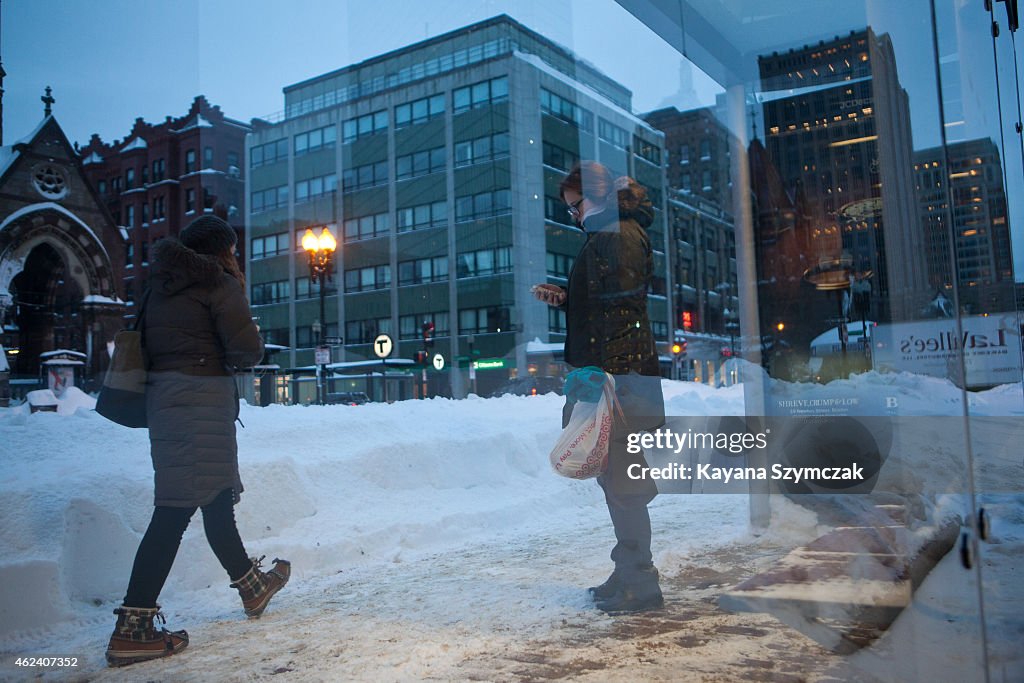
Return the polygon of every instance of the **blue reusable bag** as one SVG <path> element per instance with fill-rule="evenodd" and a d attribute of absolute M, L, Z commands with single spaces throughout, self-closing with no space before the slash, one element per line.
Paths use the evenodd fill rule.
<path fill-rule="evenodd" d="M 607 374 L 600 368 L 593 366 L 587 366 L 573 371 L 568 374 L 565 381 L 563 394 L 569 399 L 577 402 L 596 403 L 600 400 Z"/>

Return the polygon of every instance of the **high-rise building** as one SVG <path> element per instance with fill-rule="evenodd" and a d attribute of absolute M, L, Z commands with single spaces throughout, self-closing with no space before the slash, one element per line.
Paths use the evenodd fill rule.
<path fill-rule="evenodd" d="M 129 235 L 125 266 L 125 293 L 129 302 L 140 299 L 147 285 L 149 246 L 159 238 L 176 234 L 195 217 L 213 211 L 216 205 L 222 205 L 225 219 L 240 233 L 239 250 L 243 249 L 245 241 L 241 236 L 245 216 L 243 160 L 245 140 L 251 126 L 225 116 L 218 106 L 212 105 L 202 96 L 197 96 L 184 116 L 173 118 L 168 116 L 163 123 L 149 124 L 139 117 L 124 140 L 105 143 L 95 134 L 80 151 L 87 176 L 119 225 L 126 229 Z"/>
<path fill-rule="evenodd" d="M 954 250 L 951 250 L 950 237 L 954 240 L 956 267 L 959 279 L 959 300 L 963 312 L 976 314 L 1014 310 L 1014 282 L 1006 199 L 999 150 L 992 140 L 987 138 L 953 143 L 941 148 L 919 150 L 913 155 L 921 220 L 926 234 L 928 278 L 932 293 L 942 292 L 952 302 Z M 952 208 L 947 204 L 946 197 L 952 197 Z M 951 217 L 952 231 L 948 224 Z"/>
<path fill-rule="evenodd" d="M 732 217 L 732 186 L 730 180 L 729 132 L 708 108 L 683 111 L 670 107 L 642 115 L 645 121 L 665 134 L 667 184 L 670 189 L 667 208 L 670 237 L 670 260 L 673 273 L 673 307 L 675 328 L 688 332 L 725 334 L 729 318 L 737 311 L 735 240 Z"/>
<path fill-rule="evenodd" d="M 723 210 L 731 211 L 732 201 L 731 193 L 729 131 L 716 117 L 711 108 L 705 108 L 683 111 L 670 107 L 643 114 L 643 120 L 665 134 L 667 184 L 678 190 L 686 197 L 708 200 Z"/>
<path fill-rule="evenodd" d="M 441 353 L 448 367 L 469 356 L 480 359 L 476 390 L 481 393 L 517 374 L 554 372 L 527 360 L 527 342 L 564 340 L 565 313 L 535 302 L 529 288 L 538 282 L 564 283 L 584 237 L 572 224 L 557 190 L 560 180 L 578 159 L 594 159 L 645 184 L 658 212 L 649 232 L 655 249 L 656 274 L 650 312 L 657 340 L 668 341 L 670 315 L 664 210 L 663 135 L 631 113 L 631 92 L 554 43 L 503 15 L 286 87 L 283 118 L 256 123 L 247 150 L 249 272 L 252 305 L 268 340 L 289 347 L 281 361 L 292 367 L 312 363 L 320 291 L 311 278 L 299 241 L 309 226 L 331 225 L 339 238 L 334 282 L 329 291 L 321 334 L 344 339 L 334 359 L 349 363 L 374 358 L 369 343 L 383 332 L 396 341 L 395 357 L 410 359 L 423 347 L 423 326 L 433 325 L 431 353 Z M 447 377 L 456 396 L 466 391 L 466 371 L 456 368 Z M 400 381 L 390 397 L 408 397 L 411 389 Z"/>
<path fill-rule="evenodd" d="M 788 320 L 787 341 L 804 355 L 812 338 L 855 317 L 879 321 L 904 320 L 916 317 L 929 297 L 924 258 L 924 241 L 914 191 L 908 96 L 899 82 L 892 43 L 887 33 L 877 37 L 870 28 L 831 40 L 759 58 L 767 155 L 796 209 L 793 226 L 805 266 L 797 324 Z M 851 309 L 851 290 L 870 287 L 869 295 L 860 297 L 856 316 Z"/>

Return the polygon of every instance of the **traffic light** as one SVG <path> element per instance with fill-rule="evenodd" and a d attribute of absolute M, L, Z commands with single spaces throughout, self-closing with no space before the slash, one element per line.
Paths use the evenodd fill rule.
<path fill-rule="evenodd" d="M 687 342 L 684 340 L 677 340 L 672 344 L 671 349 L 674 356 L 678 357 L 682 356 L 686 354 L 687 346 Z"/>
<path fill-rule="evenodd" d="M 425 348 L 432 348 L 434 342 L 435 324 L 430 321 L 425 321 L 422 326 L 422 330 L 423 340 Z"/>
<path fill-rule="evenodd" d="M 417 351 L 415 354 L 415 361 L 418 366 L 426 367 L 428 360 L 428 355 L 426 351 Z"/>

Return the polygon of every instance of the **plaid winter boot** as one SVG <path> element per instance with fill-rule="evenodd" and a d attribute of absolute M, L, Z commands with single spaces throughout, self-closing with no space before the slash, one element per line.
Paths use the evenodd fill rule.
<path fill-rule="evenodd" d="M 246 574 L 230 586 L 238 590 L 241 597 L 246 615 L 251 618 L 259 617 L 266 608 L 270 600 L 287 582 L 290 576 L 290 561 L 274 559 L 274 566 L 267 572 L 260 571 L 261 563 L 265 556 L 258 558 L 252 558 L 252 567 Z"/>
<path fill-rule="evenodd" d="M 159 618 L 162 624 L 166 622 L 158 607 L 151 608 L 138 608 L 123 606 L 113 610 L 118 618 L 106 652 L 106 659 L 109 666 L 117 667 L 172 655 L 182 651 L 187 647 L 189 640 L 187 631 L 169 631 L 163 628 L 158 630 L 154 625 L 154 619 Z"/>

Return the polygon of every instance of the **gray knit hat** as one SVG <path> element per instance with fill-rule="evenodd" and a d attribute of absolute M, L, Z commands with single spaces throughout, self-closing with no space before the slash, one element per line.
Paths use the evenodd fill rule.
<path fill-rule="evenodd" d="M 233 248 L 237 241 L 237 235 L 234 229 L 224 220 L 214 215 L 204 215 L 194 220 L 182 230 L 179 236 L 180 241 L 187 247 L 201 254 L 212 255 L 218 255 Z"/>

